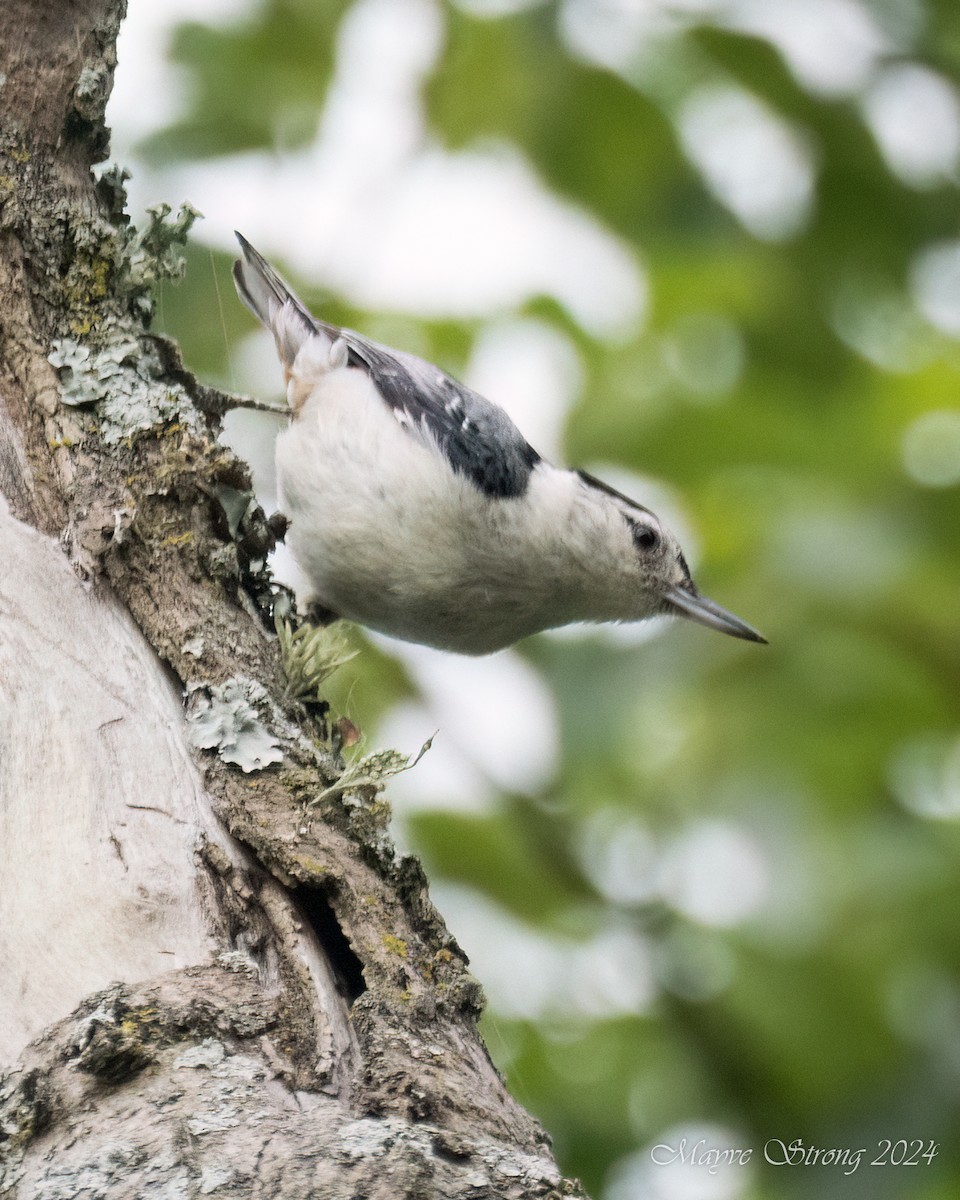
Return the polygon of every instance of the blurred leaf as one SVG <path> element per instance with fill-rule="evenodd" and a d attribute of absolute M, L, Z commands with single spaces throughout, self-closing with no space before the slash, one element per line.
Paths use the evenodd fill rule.
<path fill-rule="evenodd" d="M 152 161 L 216 157 L 251 149 L 290 150 L 306 144 L 315 132 L 331 75 L 333 42 L 338 21 L 346 6 L 342 0 L 272 0 L 251 10 L 245 20 L 220 28 L 194 23 L 179 26 L 171 48 L 171 57 L 185 71 L 190 93 L 186 116 L 146 141 L 140 151 Z"/>
<path fill-rule="evenodd" d="M 498 21 L 475 19 L 451 7 L 447 54 L 425 90 L 429 117 L 451 147 L 460 148 L 482 139 L 501 139 L 519 144 L 552 188 L 584 205 L 617 230 L 635 236 L 653 234 L 662 220 L 670 223 L 684 192 L 694 190 L 692 176 L 676 159 L 674 136 L 659 109 L 618 77 L 569 57 L 557 38 L 555 5 L 539 5 Z"/>

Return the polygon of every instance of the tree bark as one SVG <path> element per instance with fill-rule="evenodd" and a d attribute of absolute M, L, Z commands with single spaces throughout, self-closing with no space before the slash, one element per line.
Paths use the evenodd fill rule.
<path fill-rule="evenodd" d="M 387 809 L 373 786 L 336 786 L 343 769 L 335 728 L 313 707 L 292 701 L 271 618 L 270 530 L 253 497 L 247 468 L 215 441 L 225 400 L 186 373 L 174 346 L 149 334 L 150 284 L 174 267 L 190 216 L 136 233 L 126 224 L 120 175 L 90 173 L 109 147 L 103 120 L 124 0 L 7 0 L 0 14 L 0 854 L 0 1197 L 74 1196 L 539 1197 L 582 1194 L 560 1176 L 539 1126 L 507 1094 L 476 1031 L 481 992 L 429 899 L 419 863 L 396 855 L 385 833 Z"/>

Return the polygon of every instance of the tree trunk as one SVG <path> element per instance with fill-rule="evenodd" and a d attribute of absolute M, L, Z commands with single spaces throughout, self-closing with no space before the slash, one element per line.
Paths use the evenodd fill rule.
<path fill-rule="evenodd" d="M 264 563 L 273 535 L 252 496 L 248 470 L 214 440 L 225 400 L 185 373 L 174 346 L 148 333 L 151 284 L 174 267 L 190 214 L 135 235 L 122 216 L 122 179 L 109 171 L 96 184 L 89 168 L 108 152 L 103 118 L 124 0 L 7 0 L 0 12 L 0 749 L 0 1081 L 0 1195 L 21 1198 L 74 1196 L 469 1197 L 537 1197 L 581 1194 L 559 1175 L 538 1125 L 508 1096 L 477 1034 L 480 990 L 430 902 L 417 861 L 397 857 L 385 834 L 386 809 L 373 786 L 344 787 L 336 733 L 317 706 L 292 701 L 270 613 L 271 585 Z"/>

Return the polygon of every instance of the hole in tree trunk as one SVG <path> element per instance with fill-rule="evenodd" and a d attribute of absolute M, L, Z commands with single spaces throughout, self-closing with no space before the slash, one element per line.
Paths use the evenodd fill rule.
<path fill-rule="evenodd" d="M 329 960 L 340 990 L 351 1006 L 366 989 L 361 963 L 351 946 L 340 925 L 333 907 L 324 892 L 316 888 L 300 887 L 292 890 L 292 897 L 298 909 L 315 932 Z"/>

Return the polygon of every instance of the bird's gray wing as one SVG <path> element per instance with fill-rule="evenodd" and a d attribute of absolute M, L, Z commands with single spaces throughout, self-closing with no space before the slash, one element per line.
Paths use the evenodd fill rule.
<path fill-rule="evenodd" d="M 366 371 L 400 423 L 415 437 L 439 450 L 456 473 L 466 476 L 486 495 L 504 498 L 519 497 L 525 492 L 531 472 L 541 458 L 502 409 L 441 371 L 438 367 L 407 353 L 391 350 L 348 330 L 339 331 L 349 349 L 349 364 Z"/>
<path fill-rule="evenodd" d="M 274 335 L 280 359 L 289 372 L 304 341 L 321 333 L 335 341 L 342 337 L 348 348 L 348 365 L 366 371 L 401 425 L 421 442 L 441 452 L 454 472 L 468 477 L 484 495 L 516 498 L 525 492 L 530 474 L 540 458 L 503 410 L 424 360 L 377 344 L 352 331 L 334 326 L 315 318 L 274 269 L 240 233 L 236 234 L 244 257 L 234 266 L 234 278 L 241 300 Z"/>

